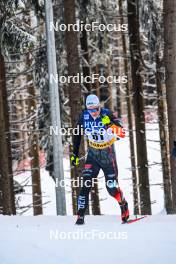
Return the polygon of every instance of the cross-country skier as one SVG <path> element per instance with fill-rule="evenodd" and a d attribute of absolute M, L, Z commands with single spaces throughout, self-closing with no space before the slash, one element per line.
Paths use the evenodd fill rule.
<path fill-rule="evenodd" d="M 116 199 L 120 206 L 121 210 L 121 217 L 123 222 L 126 222 L 129 217 L 128 203 L 125 199 L 121 190 L 118 186 L 118 168 L 117 168 L 115 151 L 113 143 L 116 141 L 117 137 L 124 137 L 124 134 L 121 122 L 113 116 L 112 112 L 108 109 L 100 108 L 100 104 L 99 100 L 97 96 L 93 94 L 87 96 L 86 101 L 86 109 L 82 111 L 82 112 L 76 125 L 79 127 L 79 135 L 74 135 L 73 144 L 73 154 L 71 157 L 71 162 L 73 166 L 77 166 L 79 163 L 79 148 L 81 140 L 81 128 L 83 128 L 85 134 L 87 135 L 89 144 L 88 153 L 83 172 L 83 186 L 78 197 L 78 205 L 77 218 L 76 225 L 84 224 L 84 217 L 86 209 L 88 205 L 89 199 L 89 194 L 91 189 L 92 179 L 97 177 L 98 174 L 101 168 L 105 174 L 106 187 L 109 194 Z"/>

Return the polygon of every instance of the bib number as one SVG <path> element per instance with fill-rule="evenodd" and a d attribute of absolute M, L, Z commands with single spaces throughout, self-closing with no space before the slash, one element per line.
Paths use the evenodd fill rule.
<path fill-rule="evenodd" d="M 98 132 L 93 132 L 92 135 L 93 140 L 97 141 L 101 141 L 99 140 L 103 141 L 104 139 L 104 135 L 102 134 L 96 133 Z"/>

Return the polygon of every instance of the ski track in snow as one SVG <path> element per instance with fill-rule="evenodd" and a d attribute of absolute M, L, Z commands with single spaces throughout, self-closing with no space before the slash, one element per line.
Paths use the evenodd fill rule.
<path fill-rule="evenodd" d="M 114 264 L 134 264 L 138 263 L 145 264 L 154 264 L 158 263 L 162 264 L 171 263 L 175 263 L 176 253 L 176 216 L 155 215 L 129 225 L 122 225 L 120 221 L 120 217 L 114 216 L 87 216 L 85 226 L 74 226 L 75 217 L 69 216 L 39 216 L 35 217 L 27 216 L 0 216 L 0 264 L 75 264 L 79 263 L 90 264 L 98 263 L 105 264 L 109 263 Z M 112 232 L 116 232 L 118 238 L 126 238 L 124 239 L 102 239 L 98 236 L 87 239 L 84 237 L 77 239 L 59 239 L 59 237 L 52 235 L 61 232 L 65 232 L 64 234 L 79 232 L 83 234 L 87 232 L 94 232 L 97 234 Z"/>

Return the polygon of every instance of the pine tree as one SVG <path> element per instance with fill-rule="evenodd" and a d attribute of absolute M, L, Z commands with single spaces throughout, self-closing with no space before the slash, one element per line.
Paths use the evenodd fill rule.
<path fill-rule="evenodd" d="M 75 31 L 71 30 L 71 31 L 66 32 L 66 48 L 67 54 L 68 72 L 68 76 L 76 76 L 79 72 L 80 74 L 80 65 L 78 49 L 78 37 Z M 80 112 L 81 114 L 82 108 L 82 101 L 81 88 L 79 83 L 74 83 L 72 80 L 69 84 L 68 90 L 69 94 L 70 115 L 71 121 L 71 126 L 75 128 Z M 75 12 L 75 1 L 73 0 L 64 0 L 64 15 L 65 23 L 66 25 L 70 24 L 74 24 L 76 23 Z M 81 178 L 83 166 L 83 161 L 85 160 L 81 159 L 79 167 L 73 168 L 71 172 L 73 181 L 74 180 L 78 179 L 76 178 Z M 73 202 L 73 210 L 74 214 L 76 214 L 77 208 L 77 200 L 76 200 L 79 194 L 79 189 L 77 188 L 72 188 L 73 192 L 72 194 Z M 83 141 L 82 140 L 79 153 L 80 157 L 84 157 L 85 154 Z"/>
<path fill-rule="evenodd" d="M 135 120 L 136 134 L 137 156 L 137 163 L 139 179 L 139 189 L 141 210 L 141 214 L 151 214 L 150 190 L 149 181 L 147 150 L 146 142 L 145 121 L 144 102 L 143 93 L 142 80 L 140 74 L 140 58 L 139 54 L 140 50 L 139 22 L 139 13 L 138 7 L 139 3 L 135 0 L 131 0 L 133 1 L 128 1 L 128 21 L 129 37 L 131 60 L 131 70 L 133 95 L 133 100 Z"/>
<path fill-rule="evenodd" d="M 0 183 L 1 181 L 2 200 L 3 214 L 12 215 L 10 214 L 15 214 L 16 210 L 15 209 L 15 200 L 14 193 L 12 168 L 11 149 L 10 138 L 9 121 L 8 108 L 7 93 L 6 89 L 5 68 L 5 64 L 3 55 L 2 55 L 0 51 L 0 176 L 1 178 Z"/>
<path fill-rule="evenodd" d="M 161 62 L 159 57 L 157 54 L 156 61 L 156 82 L 157 86 L 158 106 L 158 115 L 159 123 L 160 141 L 161 153 L 162 165 L 163 175 L 164 195 L 164 202 L 166 210 L 168 214 L 172 213 L 173 208 L 172 207 L 172 191 L 171 186 L 170 167 L 169 160 L 168 141 L 167 120 L 167 109 L 166 103 L 164 97 L 165 91 L 165 87 L 162 80 Z"/>
<path fill-rule="evenodd" d="M 168 116 L 169 137 L 169 141 L 170 151 L 171 152 L 173 148 L 173 144 L 176 139 L 176 62 L 175 58 L 176 54 L 176 2 L 171 0 L 164 0 L 164 41 L 165 45 L 164 50 L 164 61 L 166 73 L 166 94 L 167 98 Z M 173 206 L 173 213 L 176 213 L 176 159 L 170 155 L 171 173 L 172 186 Z"/>
<path fill-rule="evenodd" d="M 127 52 L 127 42 L 125 36 L 125 35 L 122 31 L 121 36 L 122 40 L 123 60 L 123 64 L 125 74 L 128 76 L 128 81 L 126 84 L 126 97 L 128 121 L 129 134 L 130 148 L 130 152 L 132 172 L 133 193 L 134 215 L 135 213 L 135 215 L 139 214 L 139 210 L 138 191 L 138 180 L 136 166 L 136 155 L 135 150 L 134 133 L 133 128 L 134 130 L 134 124 L 133 118 L 134 120 L 133 114 L 132 101 L 131 99 L 132 95 L 131 82 L 129 82 L 130 78 L 130 74 L 128 70 L 129 66 L 128 67 Z M 120 20 L 121 24 L 124 24 L 124 15 L 122 2 L 123 1 L 119 0 L 119 10 Z"/>

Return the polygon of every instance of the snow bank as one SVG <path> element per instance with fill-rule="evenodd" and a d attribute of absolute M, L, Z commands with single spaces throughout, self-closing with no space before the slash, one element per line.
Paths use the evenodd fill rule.
<path fill-rule="evenodd" d="M 134 264 L 138 263 L 147 264 L 156 264 L 175 263 L 176 253 L 176 216 L 166 216 L 156 215 L 144 219 L 138 222 L 128 225 L 121 225 L 119 216 L 86 216 L 86 225 L 79 227 L 74 225 L 75 218 L 71 216 L 62 217 L 50 216 L 40 216 L 36 217 L 28 216 L 10 216 L 0 216 L 0 264 L 76 264 L 80 263 L 89 264 L 99 263 L 104 264 Z"/>

